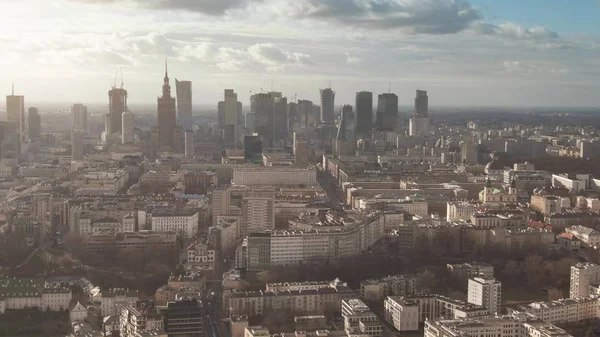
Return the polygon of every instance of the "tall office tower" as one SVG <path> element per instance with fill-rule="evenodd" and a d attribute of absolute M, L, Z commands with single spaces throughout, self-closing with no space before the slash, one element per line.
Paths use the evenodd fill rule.
<path fill-rule="evenodd" d="M 172 148 L 174 152 L 179 153 L 183 153 L 184 151 L 184 132 L 182 127 L 180 126 L 175 126 L 173 130 L 173 144 Z"/>
<path fill-rule="evenodd" d="M 244 141 L 244 155 L 246 163 L 262 163 L 262 141 L 259 135 L 254 133 L 253 135 L 245 136 Z"/>
<path fill-rule="evenodd" d="M 129 111 L 126 111 L 122 113 L 122 143 L 124 144 L 133 143 L 134 139 L 134 117 L 133 113 Z"/>
<path fill-rule="evenodd" d="M 341 109 L 340 119 L 338 127 L 338 132 L 335 143 L 334 151 L 336 155 L 350 155 L 354 154 L 356 149 L 356 145 L 355 118 L 352 106 L 348 105 L 344 105 Z"/>
<path fill-rule="evenodd" d="M 30 107 L 28 110 L 28 133 L 29 139 L 33 140 L 35 139 L 39 139 L 41 135 L 41 118 L 39 114 L 38 109 L 34 107 Z"/>
<path fill-rule="evenodd" d="M 335 92 L 330 88 L 320 90 L 321 104 L 321 121 L 325 123 L 333 123 L 334 119 L 334 110 Z"/>
<path fill-rule="evenodd" d="M 425 136 L 429 134 L 431 126 L 431 120 L 428 116 L 428 96 L 426 91 L 421 90 L 417 90 L 416 93 L 415 104 L 415 108 L 413 116 L 410 120 L 409 127 L 409 136 Z"/>
<path fill-rule="evenodd" d="M 256 115 L 254 112 L 249 112 L 245 114 L 245 125 L 246 129 L 250 132 L 254 132 L 255 131 L 255 127 Z"/>
<path fill-rule="evenodd" d="M 108 91 L 109 101 L 109 121 L 110 129 L 109 127 L 110 134 L 115 133 L 121 133 L 122 127 L 122 113 L 128 110 L 127 103 L 127 91 L 123 87 L 123 82 L 121 82 L 121 87 L 117 89 L 116 84 Z"/>
<path fill-rule="evenodd" d="M 171 96 L 171 88 L 169 82 L 167 63 L 165 61 L 165 75 L 162 90 L 162 96 L 157 99 L 158 106 L 157 113 L 158 111 L 157 117 L 159 137 L 159 142 L 161 146 L 170 147 L 172 148 L 174 144 L 174 131 L 176 124 L 176 99 Z"/>
<path fill-rule="evenodd" d="M 150 132 L 150 136 L 151 144 L 155 147 L 156 147 L 160 146 L 159 131 L 158 127 L 156 126 L 152 126 Z"/>
<path fill-rule="evenodd" d="M 312 128 L 316 126 L 313 113 L 313 102 L 308 100 L 298 100 L 297 104 L 298 114 L 300 122 L 296 129 L 299 130 L 306 128 Z"/>
<path fill-rule="evenodd" d="M 288 137 L 288 127 L 287 112 L 288 106 L 286 97 L 276 97 L 274 100 L 274 141 L 285 141 Z"/>
<path fill-rule="evenodd" d="M 14 94 L 14 84 L 13 86 L 11 95 L 6 95 L 6 106 L 7 120 L 16 123 L 17 129 L 17 133 L 19 136 L 20 142 L 25 134 L 25 115 L 24 100 L 24 96 Z"/>
<path fill-rule="evenodd" d="M 273 143 L 273 127 L 274 97 L 268 93 L 259 93 L 251 96 L 251 105 L 254 110 L 255 116 L 255 131 L 263 140 L 263 142 L 266 146 L 271 147 Z"/>
<path fill-rule="evenodd" d="M 231 191 L 229 186 L 220 186 L 213 190 L 211 194 L 212 214 L 212 221 L 213 225 L 217 225 L 218 221 L 217 220 L 219 216 L 226 216 L 230 214 L 231 198 Z"/>
<path fill-rule="evenodd" d="M 356 93 L 356 101 L 355 126 L 357 135 L 365 135 L 369 133 L 372 129 L 373 113 L 373 97 L 372 92 L 366 92 L 364 91 Z"/>
<path fill-rule="evenodd" d="M 376 127 L 378 131 L 394 131 L 395 129 L 398 117 L 398 95 L 391 93 L 386 93 L 378 95 L 378 105 L 376 115 Z"/>
<path fill-rule="evenodd" d="M 468 301 L 469 303 L 481 306 L 489 310 L 492 315 L 500 313 L 502 299 L 501 282 L 492 277 L 475 277 L 468 280 Z"/>
<path fill-rule="evenodd" d="M 17 159 L 19 154 L 19 150 L 20 142 L 18 130 L 18 123 L 13 121 L 0 121 L 0 159 Z"/>
<path fill-rule="evenodd" d="M 231 89 L 225 89 L 224 94 L 223 115 L 223 133 L 224 145 L 228 147 L 236 147 L 238 143 L 238 132 L 239 134 L 238 125 L 238 105 L 237 94 Z"/>
<path fill-rule="evenodd" d="M 248 235 L 248 233 L 265 230 L 271 230 L 275 229 L 274 195 L 269 196 L 263 195 L 265 196 L 247 196 L 242 198 L 242 216 L 240 230 L 240 236 L 244 237 Z"/>
<path fill-rule="evenodd" d="M 83 160 L 85 154 L 84 147 L 84 135 L 82 130 L 73 130 L 72 133 L 72 160 L 76 161 L 81 160 Z"/>
<path fill-rule="evenodd" d="M 571 267 L 570 280 L 570 292 L 569 297 L 573 299 L 581 297 L 585 297 L 590 296 L 590 285 L 596 284 L 600 283 L 600 265 L 592 263 L 578 263 Z"/>
<path fill-rule="evenodd" d="M 194 131 L 190 130 L 187 130 L 184 137 L 185 141 L 184 140 L 185 146 L 185 158 L 189 159 L 194 158 L 195 152 L 195 135 Z"/>
<path fill-rule="evenodd" d="M 304 131 L 294 132 L 293 137 L 293 144 L 294 162 L 295 166 L 300 168 L 304 168 L 308 167 L 310 151 L 309 146 L 309 138 L 305 129 Z"/>
<path fill-rule="evenodd" d="M 192 116 L 192 81 L 180 81 L 176 79 L 175 82 L 176 82 L 177 110 L 177 116 L 178 124 L 183 127 L 184 131 L 192 130 L 193 123 Z"/>
<path fill-rule="evenodd" d="M 79 103 L 75 103 L 71 108 L 71 112 L 73 120 L 73 129 L 77 129 L 82 130 L 85 132 L 83 133 L 87 132 L 87 107 L 84 105 Z"/>

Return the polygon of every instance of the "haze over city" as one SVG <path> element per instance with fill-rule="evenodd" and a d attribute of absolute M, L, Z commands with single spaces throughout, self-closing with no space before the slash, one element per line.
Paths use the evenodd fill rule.
<path fill-rule="evenodd" d="M 79 101 L 91 104 L 104 102 L 106 89 L 113 83 L 115 71 L 122 69 L 131 104 L 152 103 L 159 93 L 164 58 L 169 57 L 172 78 L 193 80 L 195 104 L 212 105 L 219 100 L 223 88 L 235 88 L 242 102 L 248 102 L 250 92 L 270 91 L 271 86 L 289 97 L 294 95 L 316 101 L 319 87 L 335 86 L 338 103 L 352 103 L 355 91 L 396 92 L 402 105 L 409 105 L 414 88 L 426 88 L 435 98 L 435 105 L 466 106 L 591 106 L 598 105 L 600 52 L 597 19 L 600 14 L 598 1 L 570 1 L 414 0 L 391 1 L 281 0 L 174 1 L 28 0 L 23 1 L 0 1 L 0 12 L 5 14 L 1 23 L 0 86 L 7 93 L 14 81 L 17 93 L 26 93 L 30 102 L 60 102 Z"/>

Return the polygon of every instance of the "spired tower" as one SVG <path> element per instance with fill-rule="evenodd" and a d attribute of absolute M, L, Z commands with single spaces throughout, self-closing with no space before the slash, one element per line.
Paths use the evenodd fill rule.
<path fill-rule="evenodd" d="M 176 99 L 171 96 L 171 88 L 169 82 L 167 63 L 165 59 L 165 75 L 162 90 L 162 96 L 157 99 L 158 106 L 157 107 L 157 117 L 159 145 L 164 146 L 173 147 L 174 143 L 174 131 L 176 124 Z"/>
<path fill-rule="evenodd" d="M 128 110 L 127 103 L 127 99 L 128 95 L 127 91 L 123 87 L 123 80 L 121 74 L 121 87 L 119 88 L 116 87 L 116 77 L 115 79 L 115 83 L 109 91 L 108 93 L 109 99 L 109 110 L 107 123 L 105 131 L 109 134 L 117 133 L 120 134 L 122 130 L 122 113 Z"/>

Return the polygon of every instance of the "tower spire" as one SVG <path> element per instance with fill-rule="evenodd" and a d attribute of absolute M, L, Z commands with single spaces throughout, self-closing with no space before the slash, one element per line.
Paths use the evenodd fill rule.
<path fill-rule="evenodd" d="M 14 96 L 14 82 L 12 82 L 12 96 Z"/>
<path fill-rule="evenodd" d="M 165 56 L 165 78 L 168 78 L 168 66 L 167 59 Z"/>
<path fill-rule="evenodd" d="M 123 76 L 122 72 L 122 68 L 120 68 L 121 80 L 121 89 L 123 88 L 124 84 Z"/>

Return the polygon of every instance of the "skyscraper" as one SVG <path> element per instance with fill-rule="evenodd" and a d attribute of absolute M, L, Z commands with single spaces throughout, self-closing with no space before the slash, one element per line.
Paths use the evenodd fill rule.
<path fill-rule="evenodd" d="M 188 131 L 185 131 L 185 158 L 190 159 L 194 157 L 195 153 L 195 135 L 194 131 L 190 130 L 186 130 Z"/>
<path fill-rule="evenodd" d="M 286 97 L 276 97 L 274 100 L 274 141 L 285 141 L 288 137 L 288 127 L 287 112 L 288 106 Z"/>
<path fill-rule="evenodd" d="M 173 147 L 174 143 L 174 129 L 176 125 L 176 99 L 171 96 L 171 89 L 169 81 L 167 64 L 165 60 L 165 75 L 162 90 L 162 96 L 157 99 L 158 107 L 157 112 L 157 116 L 159 139 L 160 146 Z"/>
<path fill-rule="evenodd" d="M 321 121 L 325 123 L 333 123 L 334 119 L 334 108 L 335 92 L 330 88 L 320 90 L 321 104 Z"/>
<path fill-rule="evenodd" d="M 75 103 L 71 108 L 71 112 L 73 121 L 73 129 L 79 129 L 84 131 L 84 133 L 87 132 L 87 107 L 84 105 L 79 103 Z"/>
<path fill-rule="evenodd" d="M 415 108 L 413 116 L 410 120 L 409 127 L 409 136 L 425 136 L 429 134 L 431 125 L 431 120 L 428 116 L 428 98 L 427 91 L 417 90 L 416 93 L 415 104 Z"/>
<path fill-rule="evenodd" d="M 297 105 L 297 111 L 300 122 L 298 126 L 295 131 L 298 131 L 305 128 L 309 128 L 315 126 L 315 122 L 313 112 L 314 111 L 313 106 L 313 102 L 309 100 L 298 100 Z"/>
<path fill-rule="evenodd" d="M 41 118 L 39 114 L 38 109 L 34 107 L 30 107 L 28 110 L 28 133 L 29 139 L 34 140 L 39 139 L 41 135 Z"/>
<path fill-rule="evenodd" d="M 110 127 L 109 130 L 111 134 L 116 133 L 121 133 L 122 127 L 122 113 L 128 109 L 127 104 L 127 91 L 123 87 L 123 82 L 121 82 L 121 87 L 117 88 L 115 84 L 108 93 L 109 99 L 109 110 L 108 119 Z"/>
<path fill-rule="evenodd" d="M 264 144 L 270 147 L 273 142 L 273 121 L 274 101 L 274 97 L 268 93 L 258 93 L 251 97 L 252 104 L 251 105 L 254 110 L 255 116 L 255 123 L 254 127 L 256 132 L 263 140 Z"/>
<path fill-rule="evenodd" d="M 17 131 L 20 141 L 24 135 L 25 127 L 25 117 L 24 100 L 24 96 L 14 94 L 14 84 L 13 86 L 11 95 L 6 95 L 6 106 L 7 120 L 16 123 L 17 127 Z"/>
<path fill-rule="evenodd" d="M 238 142 L 238 135 L 239 131 L 238 126 L 238 105 L 237 94 L 231 89 L 224 89 L 223 114 L 223 130 L 224 145 L 228 147 L 236 147 Z"/>
<path fill-rule="evenodd" d="M 83 160 L 84 156 L 84 142 L 83 131 L 81 130 L 73 130 L 72 133 L 72 160 L 74 161 Z"/>
<path fill-rule="evenodd" d="M 177 110 L 177 114 L 178 124 L 181 125 L 184 131 L 191 130 L 193 125 L 192 116 L 192 81 L 180 81 L 176 79 Z"/>
<path fill-rule="evenodd" d="M 122 113 L 122 143 L 124 144 L 133 143 L 134 137 L 134 114 L 128 111 L 126 111 Z"/>
<path fill-rule="evenodd" d="M 334 151 L 336 155 L 354 154 L 356 146 L 355 118 L 352 106 L 348 105 L 344 105 L 341 109 L 340 121 L 338 127 L 338 132 L 335 143 Z"/>
<path fill-rule="evenodd" d="M 246 163 L 262 163 L 262 142 L 261 138 L 256 134 L 252 134 L 254 135 L 249 135 L 245 136 L 244 141 L 244 155 Z"/>
<path fill-rule="evenodd" d="M 254 195 L 243 197 L 241 206 L 242 210 L 242 217 L 240 229 L 240 235 L 243 237 L 252 232 L 275 229 L 274 195 Z"/>
<path fill-rule="evenodd" d="M 385 93 L 379 95 L 378 99 L 378 103 L 376 117 L 376 127 L 378 131 L 394 131 L 397 122 L 398 116 L 398 96 L 392 93 Z"/>
<path fill-rule="evenodd" d="M 367 134 L 372 130 L 373 112 L 373 97 L 372 92 L 366 92 L 364 91 L 356 93 L 356 111 L 355 116 L 356 120 L 355 125 L 357 135 L 363 135 Z"/>

